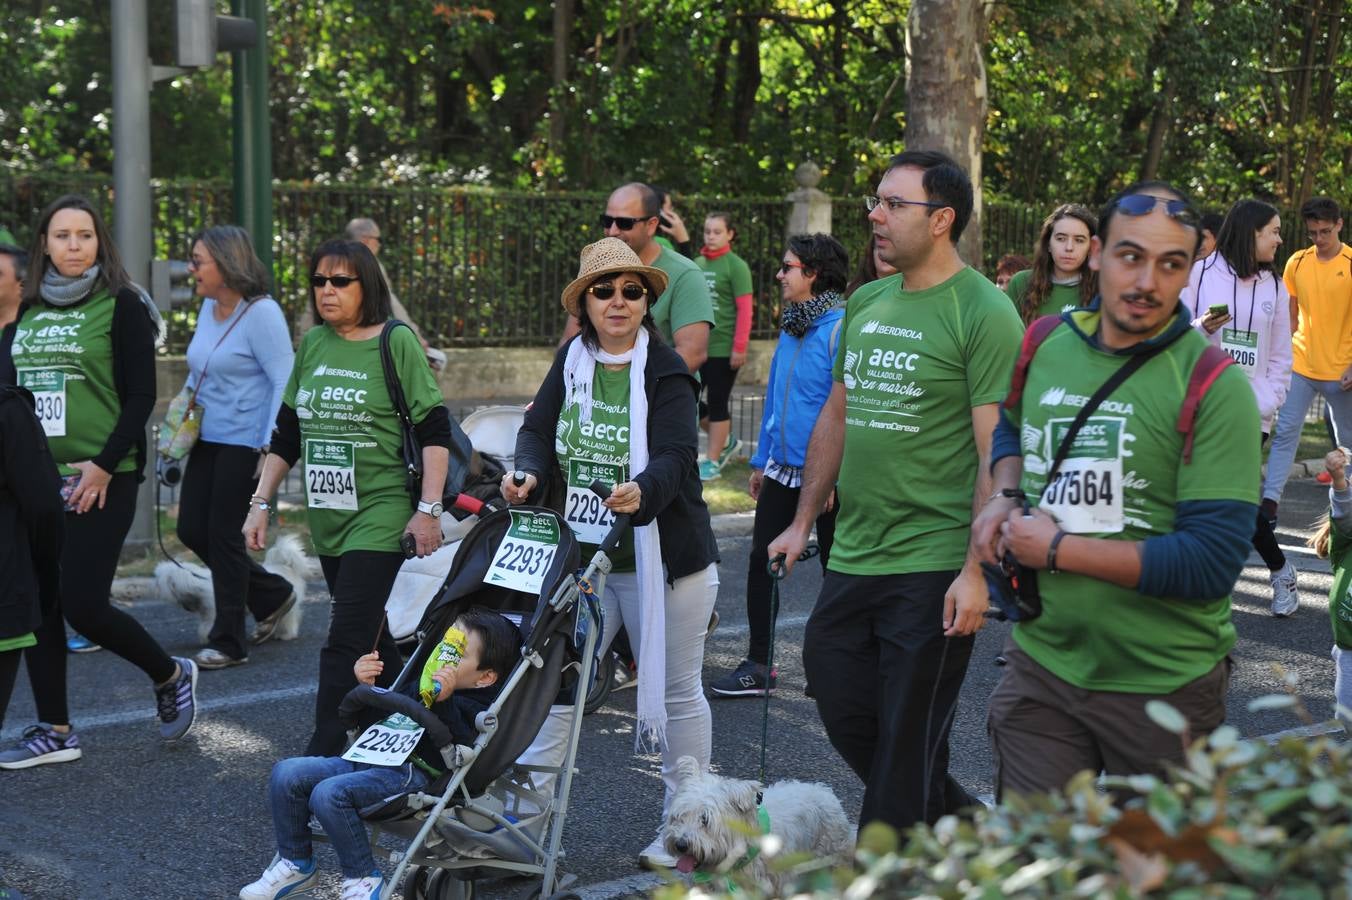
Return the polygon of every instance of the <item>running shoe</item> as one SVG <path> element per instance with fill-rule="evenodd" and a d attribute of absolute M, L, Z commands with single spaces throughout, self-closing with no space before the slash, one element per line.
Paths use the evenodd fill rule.
<path fill-rule="evenodd" d="M 720 469 L 728 464 L 743 448 L 743 442 L 739 439 L 730 436 L 718 458 L 718 464 Z"/>
<path fill-rule="evenodd" d="M 68 762 L 80 759 L 82 754 L 77 733 L 73 729 L 65 734 L 58 733 L 48 725 L 44 723 L 26 728 L 16 748 L 0 752 L 0 769 L 15 770 L 52 763 Z"/>
<path fill-rule="evenodd" d="M 245 886 L 239 893 L 240 900 L 276 900 L 305 892 L 315 886 L 318 876 L 318 870 L 315 861 L 311 859 L 298 864 L 277 854 L 257 881 Z"/>
<path fill-rule="evenodd" d="M 775 689 L 777 678 L 777 670 L 767 672 L 767 666 L 745 658 L 734 671 L 710 682 L 710 690 L 717 695 L 729 697 L 750 696 L 764 696 Z"/>
<path fill-rule="evenodd" d="M 1292 563 L 1288 560 L 1284 567 L 1271 575 L 1270 580 L 1273 592 L 1271 611 L 1274 617 L 1288 617 L 1298 610 L 1299 603 L 1297 573 Z"/>
<path fill-rule="evenodd" d="M 675 868 L 678 862 L 676 858 L 666 850 L 664 843 L 664 829 L 659 828 L 656 837 L 639 855 L 639 862 L 640 866 L 648 869 Z"/>
<path fill-rule="evenodd" d="M 69 652 L 74 653 L 85 653 L 96 652 L 102 649 L 101 645 L 96 644 L 86 637 L 78 633 L 74 633 L 71 637 L 67 639 L 67 647 Z"/>
<path fill-rule="evenodd" d="M 199 668 L 191 659 L 177 657 L 171 657 L 181 670 L 179 676 L 155 689 L 158 715 L 161 722 L 160 733 L 165 740 L 172 741 L 180 739 L 188 733 L 195 719 L 196 705 L 196 686 Z"/>
<path fill-rule="evenodd" d="M 297 594 L 293 591 L 285 601 L 274 612 L 257 622 L 255 629 L 250 639 L 254 645 L 259 645 L 271 639 L 282 619 L 294 606 L 297 601 Z"/>
<path fill-rule="evenodd" d="M 700 478 L 702 482 L 706 482 L 716 480 L 721 477 L 721 465 L 713 460 L 705 459 L 699 461 L 699 468 Z"/>
<path fill-rule="evenodd" d="M 214 648 L 208 647 L 199 651 L 193 658 L 199 669 L 206 670 L 214 670 L 246 664 L 248 657 L 235 658 L 224 652 Z"/>
<path fill-rule="evenodd" d="M 383 883 L 383 875 L 377 870 L 370 875 L 362 878 L 344 878 L 341 884 L 340 900 L 380 900 Z"/>

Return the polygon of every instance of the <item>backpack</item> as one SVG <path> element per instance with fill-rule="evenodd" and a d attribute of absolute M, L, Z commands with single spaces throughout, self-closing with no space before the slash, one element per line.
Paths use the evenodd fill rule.
<path fill-rule="evenodd" d="M 1224 369 L 1234 364 L 1234 360 L 1220 348 L 1209 343 L 1194 365 L 1176 423 L 1176 430 L 1184 436 L 1183 461 L 1187 465 L 1191 460 L 1197 412 L 1206 393 Z M 1005 410 L 1012 410 L 1020 401 L 1026 383 L 1028 367 L 1040 346 L 1062 322 L 1059 315 L 1040 317 L 1030 325 L 1025 334 L 1012 378 L 1010 391 L 1002 405 Z"/>

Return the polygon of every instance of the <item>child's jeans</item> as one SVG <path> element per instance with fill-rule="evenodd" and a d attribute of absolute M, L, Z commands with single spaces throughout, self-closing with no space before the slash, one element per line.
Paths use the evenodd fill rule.
<path fill-rule="evenodd" d="M 1352 731 L 1352 650 L 1345 650 L 1335 645 L 1332 649 L 1332 657 L 1335 663 L 1335 703 L 1343 708 L 1336 713 L 1347 727 Z"/>
<path fill-rule="evenodd" d="M 360 809 L 396 794 L 425 787 L 431 781 L 427 774 L 410 763 L 397 767 L 372 766 L 350 762 L 337 757 L 300 757 L 281 760 L 272 769 L 269 792 L 278 851 L 282 857 L 295 861 L 310 859 L 313 853 L 309 818 L 312 812 L 331 841 L 345 879 L 370 876 L 377 869 L 366 829 L 358 815 Z"/>

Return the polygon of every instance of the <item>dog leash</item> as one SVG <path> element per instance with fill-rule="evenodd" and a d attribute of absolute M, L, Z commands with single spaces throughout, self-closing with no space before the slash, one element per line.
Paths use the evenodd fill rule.
<path fill-rule="evenodd" d="M 156 477 L 155 496 L 155 520 L 157 541 L 160 551 L 166 559 L 182 570 L 191 574 L 195 577 L 202 580 L 209 580 L 209 578 L 196 571 L 185 566 L 166 549 L 163 536 L 161 517 L 163 511 L 162 492 L 163 486 L 160 480 Z"/>
<path fill-rule="evenodd" d="M 759 780 L 762 785 L 766 783 L 770 689 L 770 680 L 774 672 L 774 657 L 775 631 L 779 608 L 779 585 L 787 573 L 785 568 L 786 554 L 779 554 L 767 563 L 767 571 L 771 579 L 771 600 L 769 614 L 769 639 L 766 668 L 766 688 L 764 694 Z M 819 555 L 820 547 L 816 542 L 810 542 L 797 560 L 801 562 Z"/>

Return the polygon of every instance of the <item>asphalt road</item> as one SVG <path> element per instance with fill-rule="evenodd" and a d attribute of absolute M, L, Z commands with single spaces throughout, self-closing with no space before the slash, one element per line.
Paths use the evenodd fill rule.
<path fill-rule="evenodd" d="M 325 594 L 317 584 L 307 602 L 301 638 L 256 649 L 247 666 L 201 674 L 201 718 L 186 741 L 167 747 L 157 737 L 151 688 L 137 671 L 107 651 L 69 659 L 69 697 L 86 755 L 78 762 L 0 774 L 0 865 L 10 885 L 38 898 L 233 898 L 242 885 L 254 879 L 274 853 L 265 787 L 272 762 L 300 751 L 308 734 L 317 657 L 326 624 Z M 1237 589 L 1233 616 L 1240 634 L 1228 718 L 1245 735 L 1264 735 L 1302 724 L 1288 711 L 1247 712 L 1248 701 L 1277 689 L 1276 665 L 1299 675 L 1298 693 L 1317 721 L 1331 714 L 1332 678 L 1327 610 L 1328 566 L 1300 546 L 1324 503 L 1325 490 L 1309 480 L 1289 484 L 1280 537 L 1301 570 L 1302 610 L 1290 620 L 1274 620 L 1267 612 L 1269 589 L 1262 564 L 1247 567 Z M 565 841 L 565 871 L 576 874 L 588 897 L 614 896 L 655 882 L 634 863 L 658 823 L 662 791 L 655 758 L 633 755 L 634 691 L 622 691 L 586 722 Z M 776 645 L 781 687 L 769 709 L 769 777 L 824 781 L 836 791 L 851 814 L 857 813 L 863 788 L 828 746 L 812 702 L 802 695 L 801 647 L 805 622 L 821 580 L 817 565 L 801 565 L 786 584 Z M 1008 629 L 995 623 L 981 632 L 954 725 L 952 773 L 975 794 L 989 793 L 991 772 L 983 722 L 986 701 L 1000 673 L 994 661 Z M 705 681 L 737 663 L 745 649 L 744 575 L 749 547 L 747 537 L 724 537 L 719 607 L 723 622 L 706 646 Z M 724 773 L 755 778 L 759 764 L 763 706 L 757 699 L 714 701 L 714 765 Z M 131 608 L 172 654 L 189 655 L 196 650 L 194 619 L 174 606 L 142 600 Z M 30 692 L 22 675 L 0 736 L 7 744 L 35 719 Z M 315 897 L 337 897 L 338 876 L 331 851 L 318 850 L 325 881 Z M 518 880 L 483 885 L 485 898 L 525 896 L 532 884 Z"/>

